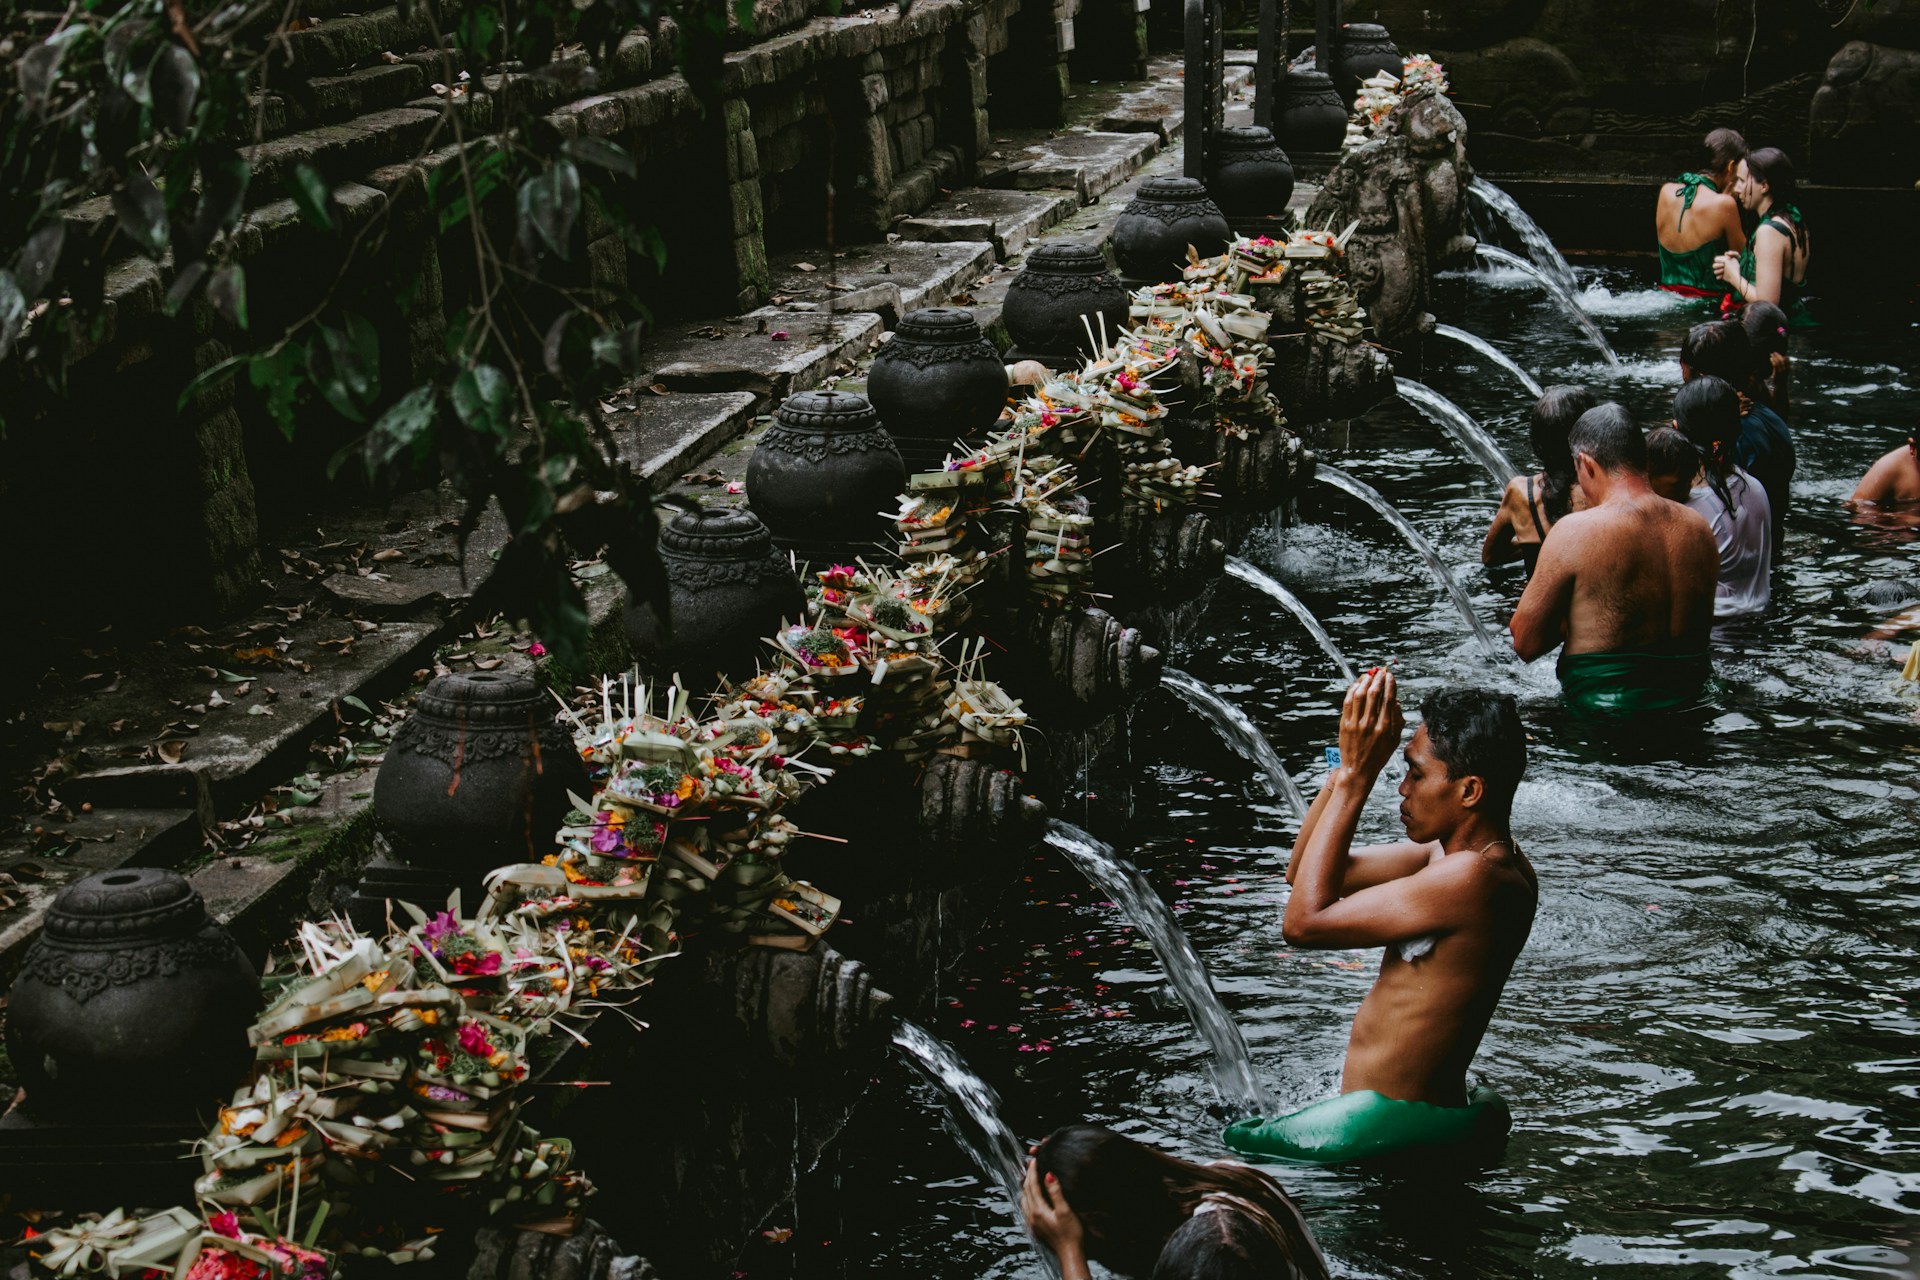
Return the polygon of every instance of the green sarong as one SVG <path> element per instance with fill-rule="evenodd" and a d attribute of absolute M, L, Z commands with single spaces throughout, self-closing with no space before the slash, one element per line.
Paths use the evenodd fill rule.
<path fill-rule="evenodd" d="M 1622 652 L 1562 654 L 1556 666 L 1564 701 L 1576 714 L 1593 717 L 1620 717 L 1676 711 L 1697 702 L 1711 673 L 1711 663 L 1706 652 L 1657 654 Z"/>
<path fill-rule="evenodd" d="M 1239 1154 L 1301 1164 L 1329 1164 L 1362 1161 L 1416 1150 L 1496 1143 L 1511 1129 L 1511 1116 L 1505 1101 L 1492 1088 L 1476 1087 L 1469 1091 L 1467 1104 L 1458 1108 L 1389 1098 L 1371 1089 L 1349 1092 L 1277 1118 L 1241 1120 L 1224 1130 L 1225 1145 Z"/>

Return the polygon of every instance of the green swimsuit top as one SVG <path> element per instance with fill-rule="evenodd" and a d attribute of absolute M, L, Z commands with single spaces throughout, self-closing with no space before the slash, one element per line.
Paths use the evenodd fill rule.
<path fill-rule="evenodd" d="M 1711 241 L 1685 253 L 1676 253 L 1659 246 L 1660 282 L 1663 286 L 1679 286 L 1707 293 L 1724 292 L 1724 286 L 1714 274 L 1713 261 L 1724 249 L 1724 239 Z M 1681 212 L 1676 222 L 1676 231 L 1702 187 L 1718 192 L 1718 187 L 1711 179 L 1701 174 L 1689 172 L 1681 175 L 1676 181 L 1680 187 Z"/>
<path fill-rule="evenodd" d="M 1805 281 L 1795 282 L 1792 278 L 1794 256 L 1798 249 L 1797 231 L 1804 226 L 1803 215 L 1796 205 L 1772 208 L 1760 225 L 1772 224 L 1776 231 L 1786 235 L 1789 241 L 1787 256 L 1782 272 L 1780 306 L 1792 321 L 1804 322 L 1804 297 Z M 1739 270 L 1744 279 L 1751 282 L 1757 279 L 1756 247 L 1759 230 L 1757 226 L 1739 258 Z"/>

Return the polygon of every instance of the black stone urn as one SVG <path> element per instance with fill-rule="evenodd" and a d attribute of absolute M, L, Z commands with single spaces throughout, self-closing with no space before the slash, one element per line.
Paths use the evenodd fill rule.
<path fill-rule="evenodd" d="M 1370 23 L 1350 23 L 1343 26 L 1335 43 L 1337 54 L 1335 84 L 1345 106 L 1350 108 L 1361 83 L 1384 69 L 1398 79 L 1404 74 L 1404 58 L 1384 26 Z"/>
<path fill-rule="evenodd" d="M 1014 345 L 1006 355 L 1009 362 L 1032 358 L 1053 366 L 1094 356 L 1086 331 L 1091 327 L 1097 338 L 1103 320 L 1110 335 L 1128 322 L 1129 294 L 1109 270 L 1104 249 L 1097 242 L 1049 241 L 1028 253 L 1023 270 L 1009 283 L 1001 315 Z"/>
<path fill-rule="evenodd" d="M 791 396 L 778 408 L 775 421 L 758 442 L 746 473 L 747 499 L 752 510 L 769 528 L 775 545 L 821 567 L 861 555 L 872 556 L 893 543 L 890 513 L 904 489 L 906 471 L 899 451 L 871 403 L 861 394 L 812 390 Z"/>
<path fill-rule="evenodd" d="M 876 353 L 867 382 L 867 395 L 899 451 L 909 473 L 940 469 L 950 452 L 970 450 L 998 418 L 1007 401 L 1009 389 L 1005 365 L 985 337 L 970 310 L 940 307 L 910 311 L 899 323 L 892 338 Z"/>
<path fill-rule="evenodd" d="M 556 720 L 554 701 L 530 676 L 495 672 L 438 676 L 417 698 L 415 708 L 393 739 L 376 780 L 373 799 L 376 814 L 392 836 L 394 850 L 408 865 L 462 890 L 462 909 L 470 913 L 478 906 L 481 878 L 497 866 L 538 860 L 553 850 L 555 833 L 570 805 L 566 793 L 589 794 L 586 771 L 570 735 Z M 432 901 L 411 900 L 423 908 L 439 910 L 445 891 Z"/>
<path fill-rule="evenodd" d="M 1146 180 L 1113 226 L 1112 243 L 1121 271 L 1129 277 L 1155 283 L 1180 279 L 1180 272 L 1188 263 L 1187 251 L 1190 245 L 1203 259 L 1223 252 L 1232 238 L 1232 229 L 1200 180 L 1186 177 L 1159 177 Z"/>
<path fill-rule="evenodd" d="M 129 868 L 97 873 L 71 884 L 57 895 L 8 995 L 5 1044 L 27 1094 L 20 1110 L 31 1124 L 96 1128 L 203 1124 L 229 1097 L 254 1058 L 245 1033 L 262 1004 L 259 974 L 224 928 L 211 920 L 199 892 L 173 870 Z"/>
<path fill-rule="evenodd" d="M 1285 211 L 1295 185 L 1295 176 L 1290 159 L 1265 126 L 1216 129 L 1212 137 L 1208 188 L 1219 207 L 1229 218 L 1280 217 Z"/>
<path fill-rule="evenodd" d="M 1329 73 L 1309 70 L 1294 70 L 1286 73 L 1281 80 L 1274 120 L 1274 131 L 1278 142 L 1291 153 L 1338 151 L 1343 143 L 1352 96 L 1343 101 Z"/>
<path fill-rule="evenodd" d="M 762 638 L 774 635 L 782 621 L 801 621 L 806 604 L 802 587 L 786 555 L 775 550 L 767 527 L 750 511 L 741 508 L 709 507 L 677 513 L 659 535 L 658 547 L 670 591 L 664 612 L 654 602 L 625 604 L 623 619 L 630 645 L 642 668 L 654 675 L 681 674 L 692 687 L 704 687 L 712 675 L 734 680 L 751 675 L 767 651 Z"/>

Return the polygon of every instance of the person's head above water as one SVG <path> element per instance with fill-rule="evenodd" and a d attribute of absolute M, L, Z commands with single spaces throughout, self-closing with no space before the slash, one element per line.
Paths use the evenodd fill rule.
<path fill-rule="evenodd" d="M 1151 1280 L 1273 1280 L 1293 1274 L 1290 1257 L 1280 1243 L 1252 1217 L 1244 1213 L 1219 1211 L 1193 1215 L 1173 1233 L 1151 1272 Z"/>
<path fill-rule="evenodd" d="M 1722 127 L 1709 131 L 1704 140 L 1701 172 L 1715 181 L 1721 192 L 1730 194 L 1736 167 L 1746 154 L 1746 145 L 1743 135 L 1731 128 Z"/>
<path fill-rule="evenodd" d="M 1671 500 L 1684 503 L 1689 497 L 1693 479 L 1699 468 L 1699 456 L 1691 442 L 1673 426 L 1663 426 L 1648 433 L 1647 440 L 1649 483 L 1656 493 Z"/>
<path fill-rule="evenodd" d="M 1733 465 L 1732 449 L 1740 431 L 1740 409 L 1738 393 L 1732 385 L 1718 376 L 1703 374 L 1683 384 L 1674 398 L 1674 424 L 1699 453 L 1710 469 L 1724 471 Z"/>
<path fill-rule="evenodd" d="M 1561 383 L 1547 388 L 1532 409 L 1529 436 L 1532 449 L 1541 463 L 1547 484 L 1543 503 L 1550 523 L 1561 518 L 1568 512 L 1575 478 L 1574 460 L 1567 442 L 1569 430 L 1580 415 L 1597 403 L 1592 393 L 1582 386 Z"/>
<path fill-rule="evenodd" d="M 1775 353 L 1786 354 L 1789 322 L 1786 313 L 1773 303 L 1762 300 L 1746 304 L 1738 319 L 1764 375 L 1770 362 L 1768 357 Z"/>
<path fill-rule="evenodd" d="M 1427 697 L 1421 707 L 1422 724 L 1406 748 L 1408 771 L 1400 786 L 1400 816 L 1410 839 L 1417 841 L 1443 840 L 1476 816 L 1504 830 L 1509 819 L 1513 797 L 1527 765 L 1526 734 L 1513 696 L 1475 688 L 1440 689 Z"/>
<path fill-rule="evenodd" d="M 1681 349 L 1681 363 L 1684 377 L 1688 379 L 1709 375 L 1724 379 L 1738 391 L 1744 391 L 1750 386 L 1754 375 L 1754 356 L 1752 346 L 1740 322 L 1735 320 L 1715 320 L 1693 326 L 1685 336 Z"/>
<path fill-rule="evenodd" d="M 1270 1228 L 1260 1231 L 1265 1235 L 1291 1235 L 1294 1239 L 1275 1239 L 1275 1247 L 1292 1250 L 1289 1256 L 1317 1255 L 1300 1215 L 1272 1178 L 1245 1166 L 1229 1164 L 1203 1165 L 1175 1158 L 1101 1126 L 1074 1125 L 1058 1129 L 1034 1150 L 1034 1166 L 1042 1182 L 1051 1174 L 1081 1227 L 1087 1256 L 1120 1275 L 1137 1278 L 1178 1276 L 1183 1273 L 1155 1271 L 1169 1242 L 1210 1196 L 1232 1196 L 1249 1203 Z"/>
<path fill-rule="evenodd" d="M 1582 413 L 1569 434 L 1569 446 L 1575 457 L 1577 470 L 1583 461 L 1605 474 L 1624 473 L 1644 476 L 1647 470 L 1646 437 L 1627 410 L 1616 402 L 1608 401 Z"/>

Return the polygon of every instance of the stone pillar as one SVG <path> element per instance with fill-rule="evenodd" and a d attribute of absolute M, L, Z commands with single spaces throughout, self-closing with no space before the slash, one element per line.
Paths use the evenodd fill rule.
<path fill-rule="evenodd" d="M 237 610 L 254 589 L 261 572 L 258 543 L 259 532 L 253 482 L 247 465 L 242 422 L 234 406 L 234 385 L 231 379 L 197 393 L 179 414 L 183 448 L 182 468 L 190 487 L 171 496 L 188 510 L 197 512 L 197 526 L 190 533 L 193 576 L 201 578 L 208 603 L 220 614 Z M 193 348 L 190 378 L 232 355 L 231 347 L 216 338 L 207 338 Z M 204 307 L 195 309 L 198 316 L 208 316 Z"/>
<path fill-rule="evenodd" d="M 770 276 L 766 253 L 758 145 L 753 131 L 750 108 L 744 98 L 730 97 L 723 104 L 721 119 L 724 132 L 726 200 L 731 219 L 730 238 L 732 284 L 737 306 L 743 310 L 759 305 L 769 291 Z"/>
<path fill-rule="evenodd" d="M 990 110 L 994 126 L 1057 126 L 1065 122 L 1065 105 L 1070 89 L 1068 58 L 1076 43 L 1075 17 L 1080 0 L 1026 0 L 1006 25 L 1005 50 L 992 57 L 989 68 Z"/>
<path fill-rule="evenodd" d="M 1069 60 L 1073 78 L 1083 82 L 1140 79 L 1145 77 L 1148 52 L 1146 10 L 1151 0 L 1135 0 L 1081 0 L 1081 10 L 1075 22 L 1075 47 Z"/>

